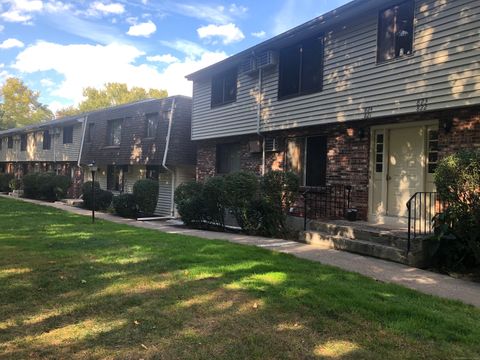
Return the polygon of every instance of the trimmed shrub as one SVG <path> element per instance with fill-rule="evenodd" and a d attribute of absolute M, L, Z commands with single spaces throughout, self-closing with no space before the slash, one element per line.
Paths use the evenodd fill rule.
<path fill-rule="evenodd" d="M 257 226 L 250 222 L 251 219 L 248 213 L 252 202 L 258 198 L 259 183 L 255 174 L 247 172 L 235 172 L 237 173 L 228 174 L 225 178 L 226 201 L 226 205 L 236 220 L 239 226 L 246 232 L 252 232 Z"/>
<path fill-rule="evenodd" d="M 24 197 L 50 201 L 58 200 L 66 196 L 68 189 L 71 185 L 71 181 L 67 176 L 57 175 L 54 173 L 32 173 L 24 176 L 23 181 Z"/>
<path fill-rule="evenodd" d="M 480 151 L 462 151 L 442 159 L 439 163 L 434 176 L 436 187 L 441 199 L 447 202 L 448 206 L 446 211 L 436 217 L 434 226 L 436 235 L 439 242 L 439 248 L 437 254 L 437 260 L 439 265 L 448 269 L 468 268 L 480 265 Z"/>
<path fill-rule="evenodd" d="M 141 179 L 134 183 L 133 190 L 133 194 L 138 208 L 141 213 L 150 215 L 154 213 L 158 199 L 159 187 L 158 182 L 150 179 Z"/>
<path fill-rule="evenodd" d="M 122 194 L 114 197 L 112 203 L 115 213 L 119 215 L 126 218 L 136 218 L 138 213 L 137 205 L 135 201 L 135 197 L 131 194 Z"/>
<path fill-rule="evenodd" d="M 13 179 L 13 175 L 12 174 L 4 173 L 0 173 L 0 192 L 9 192 L 10 190 L 10 183 Z"/>
<path fill-rule="evenodd" d="M 206 220 L 214 225 L 218 226 L 223 229 L 225 228 L 225 214 L 227 201 L 226 186 L 226 182 L 224 177 L 214 177 L 207 179 L 203 185 L 202 192 L 202 202 L 203 202 Z"/>
<path fill-rule="evenodd" d="M 195 182 L 188 182 L 180 185 L 176 189 L 174 198 L 177 209 L 183 221 L 187 226 L 196 227 L 205 227 L 206 225 L 204 222 L 206 218 L 206 208 L 203 199 L 203 184 Z"/>
<path fill-rule="evenodd" d="M 112 202 L 113 195 L 110 191 L 102 190 L 98 182 L 95 182 L 94 186 L 95 196 L 95 210 L 107 210 L 110 206 Z M 93 206 L 93 199 L 92 182 L 88 181 L 83 184 L 82 188 L 83 198 L 83 202 L 84 200 L 83 206 L 88 209 L 92 210 Z"/>
<path fill-rule="evenodd" d="M 13 178 L 9 183 L 9 187 L 12 191 L 15 190 L 19 190 L 23 189 L 23 183 L 21 179 L 17 179 Z"/>

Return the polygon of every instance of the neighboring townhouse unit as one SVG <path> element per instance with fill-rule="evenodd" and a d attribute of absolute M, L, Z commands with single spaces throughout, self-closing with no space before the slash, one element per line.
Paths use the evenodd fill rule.
<path fill-rule="evenodd" d="M 82 180 L 81 168 L 78 166 L 79 162 L 80 148 L 84 119 L 84 115 L 79 115 L 40 123 L 20 128 L 12 129 L 0 132 L 0 172 L 5 172 L 13 174 L 19 178 L 30 172 L 51 171 L 71 177 L 74 185 L 71 190 L 72 197 L 77 192 Z"/>
<path fill-rule="evenodd" d="M 242 169 L 257 172 L 286 169 L 298 172 L 303 186 L 310 188 L 338 185 L 352 187 L 350 207 L 358 209 L 360 218 L 374 222 L 406 223 L 406 203 L 416 193 L 434 191 L 433 174 L 439 158 L 463 148 L 480 148 L 480 2 L 476 0 L 355 0 L 337 9 L 186 77 L 193 81 L 192 138 L 197 144 L 197 180 Z"/>
<path fill-rule="evenodd" d="M 195 178 L 196 151 L 193 143 L 190 139 L 191 119 L 191 98 L 182 96 L 175 96 L 159 100 L 155 99 L 136 102 L 87 114 L 85 137 L 81 158 L 81 162 L 84 168 L 86 177 L 91 178 L 87 166 L 94 161 L 98 167 L 97 179 L 101 187 L 115 193 L 132 192 L 134 183 L 139 179 L 148 178 L 159 181 L 159 195 L 156 212 L 160 216 L 171 216 L 175 215 L 173 198 L 175 189 L 181 183 Z"/>

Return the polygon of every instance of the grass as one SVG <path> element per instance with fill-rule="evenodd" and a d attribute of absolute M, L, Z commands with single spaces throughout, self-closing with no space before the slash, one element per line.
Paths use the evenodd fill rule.
<path fill-rule="evenodd" d="M 334 268 L 257 248 L 184 236 L 167 234 L 100 221 L 93 226 L 88 218 L 44 207 L 2 198 L 0 202 L 0 359 L 7 359 L 346 359 L 480 359 L 480 309 L 422 294 L 402 287 L 380 283 L 362 276 Z"/>

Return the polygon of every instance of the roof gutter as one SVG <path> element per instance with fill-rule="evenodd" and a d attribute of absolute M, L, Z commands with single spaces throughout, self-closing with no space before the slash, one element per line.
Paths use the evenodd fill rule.
<path fill-rule="evenodd" d="M 174 200 L 175 180 L 175 176 L 174 171 L 167 167 L 166 163 L 168 154 L 171 135 L 171 130 L 173 119 L 173 115 L 175 107 L 175 98 L 173 98 L 170 112 L 169 117 L 168 128 L 166 138 L 166 143 L 164 152 L 163 157 L 162 166 L 165 170 L 171 174 L 171 208 L 170 210 L 172 218 L 174 215 Z"/>
<path fill-rule="evenodd" d="M 84 118 L 83 123 L 82 136 L 80 146 L 79 154 L 77 164 L 77 165 L 79 168 L 81 164 L 81 160 L 83 149 L 83 147 L 85 139 L 86 131 L 88 119 L 88 115 L 87 114 Z"/>

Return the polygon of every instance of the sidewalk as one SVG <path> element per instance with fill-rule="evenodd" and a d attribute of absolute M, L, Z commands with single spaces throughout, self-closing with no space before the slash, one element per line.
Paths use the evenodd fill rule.
<path fill-rule="evenodd" d="M 144 222 L 121 218 L 113 215 L 97 212 L 95 217 L 121 224 L 125 224 L 148 229 L 152 229 L 173 234 L 189 235 L 207 239 L 225 240 L 234 243 L 252 245 L 279 252 L 291 254 L 297 257 L 330 265 L 349 271 L 359 273 L 383 282 L 398 284 L 424 293 L 455 300 L 480 307 L 480 284 L 457 279 L 444 275 L 410 267 L 405 265 L 341 251 L 280 239 L 275 239 L 237 234 L 188 229 L 168 224 L 164 221 L 160 222 Z M 48 203 L 27 199 L 18 199 L 23 201 L 52 207 L 80 215 L 91 215 L 91 211 L 72 207 L 61 203 Z"/>

